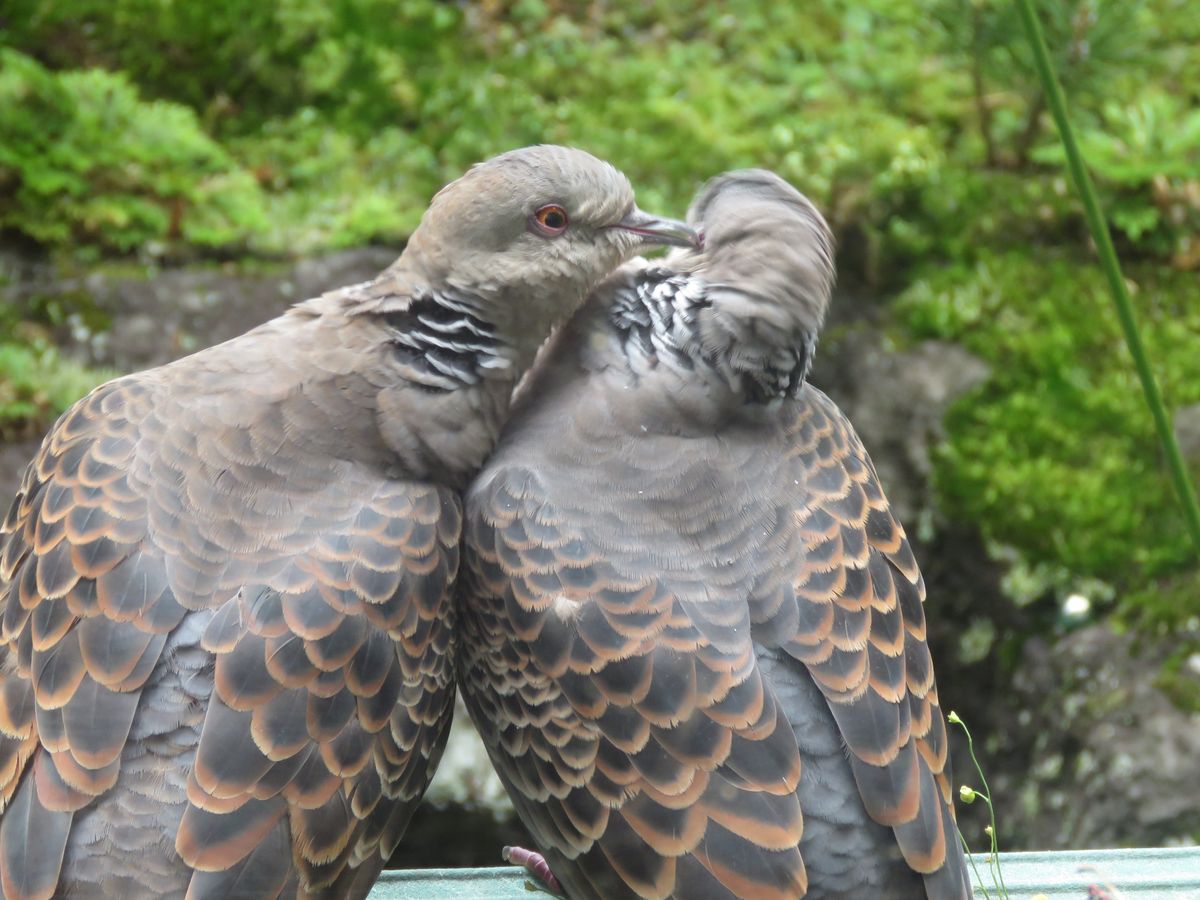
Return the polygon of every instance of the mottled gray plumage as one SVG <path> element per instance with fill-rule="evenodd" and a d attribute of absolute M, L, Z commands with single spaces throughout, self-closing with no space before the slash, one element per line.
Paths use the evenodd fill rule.
<path fill-rule="evenodd" d="M 945 731 L 926 641 L 921 574 L 861 442 L 837 408 L 805 379 L 833 282 L 832 240 L 812 204 L 771 172 L 747 171 L 719 176 L 700 194 L 690 216 L 706 235 L 704 251 L 678 253 L 660 265 L 633 262 L 612 275 L 557 337 L 534 370 L 494 453 L 467 493 L 458 677 L 473 720 L 539 850 L 571 898 L 862 898 L 967 898 L 965 866 L 954 823 Z"/>
<path fill-rule="evenodd" d="M 437 195 L 401 258 L 378 279 L 313 299 L 240 337 L 164 367 L 121 378 L 97 388 L 60 418 L 29 467 L 0 533 L 0 897 L 190 897 L 363 896 L 398 842 L 441 754 L 452 710 L 450 589 L 458 570 L 461 506 L 456 494 L 491 450 L 518 378 L 555 322 L 569 314 L 598 280 L 642 245 L 685 240 L 683 227 L 638 211 L 628 181 L 612 167 L 578 150 L 537 146 L 480 165 Z M 561 207 L 571 224 L 550 234 L 534 218 L 547 203 Z"/>

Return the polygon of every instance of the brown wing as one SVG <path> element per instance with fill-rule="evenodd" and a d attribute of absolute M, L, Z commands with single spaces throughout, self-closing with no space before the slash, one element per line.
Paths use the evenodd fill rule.
<path fill-rule="evenodd" d="M 0 795 L 8 802 L 0 828 L 0 884 L 6 897 L 48 897 L 55 890 L 74 814 L 117 782 L 121 755 L 140 696 L 170 632 L 188 612 L 168 593 L 160 559 L 148 548 L 146 505 L 124 475 L 137 443 L 136 422 L 146 414 L 146 397 L 137 384 L 101 387 L 61 419 L 28 469 L 2 528 L 3 553 L 0 557 L 0 597 L 3 601 L 3 689 L 0 702 Z M 126 406 L 127 414 L 108 417 L 106 411 Z"/>
<path fill-rule="evenodd" d="M 458 515 L 454 500 L 438 491 L 398 485 L 380 492 L 346 525 L 323 535 L 280 581 L 244 586 L 218 609 L 204 633 L 202 647 L 215 655 L 214 687 L 186 791 L 189 803 L 174 843 L 182 859 L 196 870 L 188 895 L 222 897 L 255 884 L 254 896 L 271 896 L 296 870 L 302 888 L 342 894 L 360 866 L 373 870 L 368 886 L 395 848 L 431 778 L 448 732 L 453 696 L 446 594 L 457 564 Z M 292 858 L 274 851 L 253 855 L 254 848 L 287 847 L 290 837 Z"/>
<path fill-rule="evenodd" d="M 457 567 L 458 502 L 443 490 L 403 484 L 348 482 L 319 489 L 295 472 L 296 507 L 249 509 L 241 519 L 220 509 L 221 484 L 186 474 L 185 461 L 220 439 L 230 459 L 250 459 L 245 432 L 194 436 L 159 419 L 150 388 L 135 377 L 104 385 L 63 416 L 31 466 L 3 526 L 0 584 L 3 611 L 0 701 L 0 796 L 7 804 L 0 826 L 0 893 L 7 897 L 48 897 L 54 892 L 65 858 L 71 858 L 73 820 L 120 786 L 122 757 L 136 719 L 141 730 L 168 735 L 195 714 L 180 697 L 146 694 L 167 663 L 163 648 L 181 640 L 182 623 L 206 624 L 199 646 L 174 646 L 168 653 L 210 652 L 212 687 L 185 799 L 162 786 L 162 828 L 172 837 L 178 818 L 167 806 L 187 803 L 175 842 L 180 856 L 193 869 L 192 896 L 273 896 L 288 883 L 316 888 L 358 875 L 348 865 L 378 869 L 399 838 L 442 748 L 451 708 L 446 594 Z M 287 481 L 290 473 L 230 462 L 219 478 Z"/>
<path fill-rule="evenodd" d="M 925 629 L 924 582 L 904 532 L 891 511 L 872 464 L 849 422 L 823 394 L 808 386 L 786 414 L 793 501 L 787 566 L 767 574 L 756 589 L 752 612 L 757 638 L 767 644 L 778 646 L 804 664 L 825 697 L 847 748 L 861 797 L 872 819 L 892 828 L 906 863 L 924 876 L 930 898 L 971 896 L 965 862 L 955 826 L 945 723 L 939 703 Z"/>
<path fill-rule="evenodd" d="M 524 821 L 571 897 L 798 897 L 805 891 L 805 871 L 797 847 L 803 827 L 795 792 L 800 772 L 795 738 L 756 665 L 745 598 L 735 595 L 700 602 L 672 591 L 656 571 L 637 577 L 621 575 L 605 558 L 603 543 L 592 539 L 587 512 L 560 513 L 544 497 L 536 475 L 511 467 L 478 484 L 471 494 L 465 545 L 461 682 L 469 711 Z"/>
<path fill-rule="evenodd" d="M 902 530 L 892 516 L 867 456 L 849 425 L 825 397 L 810 389 L 783 411 L 785 431 L 730 432 L 710 442 L 641 436 L 626 446 L 589 435 L 586 405 L 564 396 L 571 418 L 548 412 L 511 440 L 469 493 L 460 612 L 464 653 L 460 676 L 469 711 L 538 846 L 572 896 L 799 896 L 806 886 L 796 788 L 801 764 L 793 729 L 835 724 L 782 704 L 755 646 L 780 648 L 803 664 L 828 701 L 868 814 L 891 829 L 908 866 L 922 874 L 931 897 L 968 897 L 964 861 L 954 828 L 945 733 L 924 632 L 922 580 Z M 883 855 L 876 872 L 889 872 L 891 851 L 872 834 L 855 845 Z"/>

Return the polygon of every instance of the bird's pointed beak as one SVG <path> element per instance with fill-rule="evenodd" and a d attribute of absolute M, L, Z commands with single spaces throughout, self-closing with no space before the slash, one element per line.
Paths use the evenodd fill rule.
<path fill-rule="evenodd" d="M 622 219 L 611 227 L 627 231 L 637 235 L 648 245 L 664 245 L 686 247 L 697 249 L 701 247 L 701 236 L 693 229 L 681 221 L 653 216 L 634 206 Z"/>

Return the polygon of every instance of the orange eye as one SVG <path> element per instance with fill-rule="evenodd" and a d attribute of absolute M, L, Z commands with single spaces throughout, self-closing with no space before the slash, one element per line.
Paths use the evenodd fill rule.
<path fill-rule="evenodd" d="M 533 214 L 533 222 L 539 231 L 549 236 L 557 236 L 566 230 L 568 223 L 568 217 L 564 208 L 554 203 L 540 208 Z"/>

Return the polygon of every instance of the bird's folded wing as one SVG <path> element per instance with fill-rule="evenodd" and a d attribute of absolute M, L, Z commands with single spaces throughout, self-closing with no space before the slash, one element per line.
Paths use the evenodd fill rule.
<path fill-rule="evenodd" d="M 556 509 L 544 498 L 536 475 L 519 467 L 501 470 L 474 489 L 467 523 L 463 603 L 472 606 L 463 643 L 472 649 L 460 674 L 473 717 L 533 836 L 570 893 L 599 896 L 795 897 L 807 883 L 797 847 L 803 827 L 796 795 L 800 764 L 794 736 L 755 664 L 745 597 L 716 598 L 698 603 L 679 598 L 658 571 L 620 575 L 605 559 L 604 547 L 589 537 L 588 516 Z M 506 620 L 518 641 L 503 640 Z"/>
<path fill-rule="evenodd" d="M 142 691 L 171 631 L 187 613 L 167 588 L 162 559 L 147 540 L 146 504 L 126 477 L 145 400 L 139 385 L 117 383 L 98 389 L 73 408 L 48 435 L 25 477 L 0 531 L 0 599 L 3 603 L 0 715 L 0 795 L 7 803 L 0 829 L 0 886 L 7 897 L 47 896 L 54 890 L 74 813 L 116 783 L 121 756 Z"/>
<path fill-rule="evenodd" d="M 188 615 L 211 616 L 201 644 L 215 659 L 215 686 L 188 786 L 188 804 L 176 846 L 195 874 L 196 895 L 236 888 L 249 896 L 281 884 L 289 866 L 286 837 L 290 826 L 296 865 L 316 884 L 332 879 L 345 860 L 394 846 L 440 752 L 451 701 L 446 592 L 457 567 L 458 502 L 442 490 L 399 484 L 339 508 L 337 517 L 323 522 L 317 509 L 295 525 L 296 555 L 260 552 L 235 521 L 228 522 L 230 549 L 190 529 L 176 502 L 181 479 L 152 478 L 134 461 L 140 444 L 171 439 L 149 409 L 146 388 L 135 379 L 122 379 L 94 391 L 59 421 L 28 470 L 0 533 L 0 679 L 0 800 L 7 804 L 0 827 L 0 887 L 7 898 L 49 896 L 55 888 L 75 813 L 114 786 L 144 688 L 172 633 Z M 146 700 L 142 708 L 165 728 L 177 711 L 164 699 Z M 189 569 L 205 557 L 214 561 L 209 572 Z M 180 557 L 176 542 L 190 542 L 190 556 Z"/>
<path fill-rule="evenodd" d="M 892 828 L 908 865 L 925 876 L 930 897 L 964 897 L 966 867 L 954 823 L 945 721 L 938 701 L 923 612 L 924 582 L 902 527 L 893 516 L 871 462 L 849 423 L 824 395 L 809 386 L 788 409 L 791 463 L 787 471 L 793 486 L 791 543 L 784 556 L 795 564 L 763 575 L 751 612 L 759 640 L 779 646 L 804 663 L 827 700 L 846 745 L 860 793 L 871 817 Z"/>
<path fill-rule="evenodd" d="M 345 866 L 366 867 L 372 880 L 398 842 L 433 773 L 447 734 L 453 699 L 447 590 L 457 567 L 458 509 L 455 501 L 438 489 L 396 485 L 365 502 L 351 523 L 323 535 L 288 573 L 288 584 L 246 586 L 219 608 L 203 634 L 202 647 L 215 655 L 214 685 L 187 790 L 188 804 L 175 845 L 182 859 L 195 869 L 191 890 L 202 896 L 228 896 L 251 880 L 254 896 L 272 896 L 294 865 L 306 887 L 342 895 L 352 874 Z M 292 860 L 270 848 L 284 846 L 290 832 Z"/>

